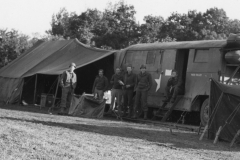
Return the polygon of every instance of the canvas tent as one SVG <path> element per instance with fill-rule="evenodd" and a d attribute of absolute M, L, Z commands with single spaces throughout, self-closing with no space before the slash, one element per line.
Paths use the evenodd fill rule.
<path fill-rule="evenodd" d="M 221 125 L 222 129 L 220 133 L 219 138 L 227 141 L 231 141 L 232 140 L 234 136 L 240 128 L 240 86 L 236 85 L 228 85 L 220 83 L 215 80 L 211 80 L 210 101 L 210 106 L 209 104 L 210 109 L 209 132 L 209 137 L 210 139 L 214 139 L 218 130 Z M 238 138 L 239 142 L 240 138 Z"/>
<path fill-rule="evenodd" d="M 20 97 L 25 84 L 24 80 L 32 76 L 37 75 L 44 75 L 40 81 L 46 80 L 46 77 L 51 77 L 51 75 L 55 75 L 55 77 L 59 75 L 64 71 L 68 69 L 70 63 L 72 62 L 76 63 L 77 69 L 87 66 L 93 63 L 101 60 L 110 56 L 114 56 L 115 51 L 111 51 L 94 48 L 81 43 L 76 39 L 71 40 L 64 40 L 44 42 L 38 42 L 30 49 L 25 53 L 8 65 L 0 69 L 0 102 L 9 102 L 11 103 Z M 91 74 L 92 82 L 96 75 L 98 66 L 95 66 L 94 73 L 90 73 L 92 69 L 88 68 L 88 71 L 84 70 L 78 72 L 84 72 L 86 77 Z M 110 68 L 113 70 L 114 57 L 110 59 L 112 60 L 110 63 L 109 59 L 100 63 L 104 64 L 105 68 Z M 84 79 L 82 75 L 78 75 L 78 81 Z"/>

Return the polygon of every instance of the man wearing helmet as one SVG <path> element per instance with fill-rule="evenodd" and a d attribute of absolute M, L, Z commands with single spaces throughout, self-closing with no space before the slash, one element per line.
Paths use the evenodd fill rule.
<path fill-rule="evenodd" d="M 140 101 L 141 103 L 141 107 L 144 112 L 144 118 L 146 121 L 147 117 L 148 108 L 147 105 L 147 100 L 148 92 L 151 88 L 152 84 L 152 78 L 150 73 L 146 72 L 146 64 L 145 66 L 144 64 L 140 66 L 140 73 L 137 75 L 136 80 L 135 86 L 136 94 L 135 101 L 134 114 L 133 118 L 137 118 L 137 110 L 139 106 Z"/>
<path fill-rule="evenodd" d="M 60 113 L 61 114 L 63 114 L 65 109 L 70 107 L 71 99 L 77 84 L 77 77 L 74 71 L 76 69 L 76 65 L 75 63 L 71 63 L 68 70 L 63 72 L 60 79 L 60 85 L 62 88 L 62 92 L 60 108 L 61 108 Z"/>

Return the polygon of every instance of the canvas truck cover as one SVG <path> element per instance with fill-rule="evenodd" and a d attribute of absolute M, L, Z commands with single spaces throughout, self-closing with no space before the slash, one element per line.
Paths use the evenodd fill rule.
<path fill-rule="evenodd" d="M 212 48 L 221 48 L 225 46 L 226 46 L 227 42 L 226 40 L 203 40 L 199 41 L 187 41 L 175 42 L 171 42 L 153 43 L 139 44 L 133 45 L 125 49 L 133 51 L 136 50 L 148 50 L 165 49 L 191 49 Z"/>
<path fill-rule="evenodd" d="M 39 74 L 59 75 L 69 68 L 69 64 L 73 62 L 75 63 L 77 68 L 79 68 L 94 62 L 112 54 L 116 51 L 109 51 L 91 47 L 81 43 L 76 39 L 72 40 L 63 40 L 43 42 L 39 42 L 30 49 L 25 53 L 15 60 L 8 65 L 0 69 L 0 101 L 7 101 L 11 96 L 15 94 L 14 92 L 18 87 L 16 86 L 21 86 L 22 81 L 24 77 L 27 77 L 32 75 Z"/>
<path fill-rule="evenodd" d="M 217 131 L 221 125 L 223 127 L 221 132 L 219 138 L 227 141 L 231 141 L 232 140 L 234 136 L 240 128 L 240 86 L 234 85 L 228 85 L 220 83 L 215 80 L 211 80 L 210 101 L 210 106 L 209 104 L 210 110 L 209 132 L 209 137 L 210 139 L 214 139 Z M 238 140 L 239 142 L 240 138 L 239 136 Z"/>
<path fill-rule="evenodd" d="M 178 49 L 196 49 L 215 48 L 222 48 L 226 47 L 227 43 L 227 41 L 225 40 L 202 40 L 200 41 L 190 41 L 172 42 L 152 43 L 138 44 L 130 46 L 124 49 L 122 49 L 118 51 L 115 57 L 115 67 L 120 66 L 122 65 L 126 54 L 129 51 L 144 51 L 159 50 Z"/>

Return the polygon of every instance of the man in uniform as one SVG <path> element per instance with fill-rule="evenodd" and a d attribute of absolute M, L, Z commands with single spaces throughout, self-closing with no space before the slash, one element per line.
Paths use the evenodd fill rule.
<path fill-rule="evenodd" d="M 123 79 L 124 77 L 124 88 L 123 95 L 124 99 L 123 112 L 123 116 L 127 115 L 126 114 L 127 108 L 129 109 L 128 115 L 129 119 L 132 115 L 133 111 L 133 105 L 132 100 L 133 102 L 133 96 L 134 88 L 136 80 L 136 74 L 132 73 L 132 66 L 130 65 L 128 66 L 127 67 L 127 71 L 124 76 Z"/>
<path fill-rule="evenodd" d="M 182 82 L 176 70 L 173 70 L 172 73 L 172 77 L 168 79 L 167 86 L 165 87 L 165 91 L 166 99 L 162 101 L 164 102 L 169 102 L 174 103 L 178 94 L 183 91 L 182 86 Z"/>
<path fill-rule="evenodd" d="M 137 118 L 137 114 L 136 112 L 139 105 L 140 99 L 141 101 L 141 107 L 144 113 L 144 118 L 146 121 L 147 117 L 147 110 L 148 112 L 147 101 L 148 91 L 149 91 L 152 85 L 152 79 L 151 74 L 147 73 L 146 70 L 146 65 L 141 65 L 140 69 L 141 71 L 137 76 L 135 85 L 136 95 L 134 111 L 134 117 L 132 118 Z"/>
<path fill-rule="evenodd" d="M 103 100 L 104 92 L 107 91 L 108 87 L 108 79 L 102 74 L 104 73 L 103 69 L 100 69 L 99 72 L 98 76 L 95 79 L 93 86 L 92 93 L 94 93 L 94 95 L 98 97 L 99 100 Z"/>
<path fill-rule="evenodd" d="M 112 85 L 111 96 L 111 102 L 110 107 L 108 111 L 108 113 L 111 113 L 113 109 L 113 106 L 115 102 L 115 98 L 117 98 L 118 110 L 121 115 L 122 107 L 122 103 L 121 105 L 122 101 L 121 103 L 123 93 L 122 92 L 123 81 L 123 77 L 121 73 L 121 69 L 118 67 L 117 66 L 115 73 L 112 77 L 110 81 L 110 82 L 113 86 Z"/>
<path fill-rule="evenodd" d="M 77 77 L 74 71 L 76 69 L 76 65 L 75 63 L 71 63 L 69 67 L 69 70 L 63 72 L 63 73 L 60 78 L 60 85 L 62 88 L 62 92 L 60 108 L 61 108 L 60 113 L 61 114 L 63 114 L 65 109 L 70 107 L 72 96 L 76 87 L 77 83 Z"/>

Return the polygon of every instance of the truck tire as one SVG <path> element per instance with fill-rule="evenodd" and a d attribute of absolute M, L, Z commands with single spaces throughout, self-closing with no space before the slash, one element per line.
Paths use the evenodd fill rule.
<path fill-rule="evenodd" d="M 204 126 L 207 124 L 209 117 L 209 98 L 205 99 L 201 107 L 200 116 L 201 121 L 201 125 Z"/>

